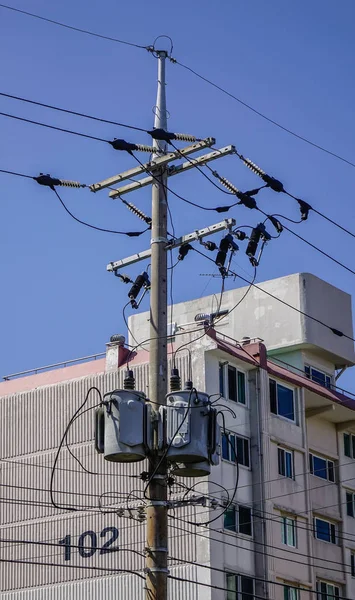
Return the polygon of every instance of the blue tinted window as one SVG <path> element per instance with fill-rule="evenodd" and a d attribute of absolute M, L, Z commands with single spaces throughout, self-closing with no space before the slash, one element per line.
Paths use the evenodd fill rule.
<path fill-rule="evenodd" d="M 327 468 L 327 462 L 326 460 L 316 456 L 313 456 L 313 474 L 319 477 L 324 479 L 328 479 Z"/>
<path fill-rule="evenodd" d="M 279 384 L 277 386 L 277 403 L 278 415 L 294 421 L 295 419 L 293 390 L 285 387 Z"/>
<path fill-rule="evenodd" d="M 222 437 L 222 457 L 225 459 L 229 460 L 229 444 L 227 434 L 226 436 L 223 432 Z"/>
<path fill-rule="evenodd" d="M 315 520 L 315 525 L 316 537 L 321 540 L 330 542 L 331 540 L 330 524 L 328 522 L 318 519 Z"/>

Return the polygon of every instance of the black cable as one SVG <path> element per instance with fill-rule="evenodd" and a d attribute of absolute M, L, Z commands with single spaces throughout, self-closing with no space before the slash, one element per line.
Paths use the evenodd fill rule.
<path fill-rule="evenodd" d="M 53 484 L 56 466 L 59 458 L 60 452 L 66 438 L 68 432 L 72 424 L 77 416 L 81 411 L 84 407 L 89 398 L 92 391 L 96 391 L 99 395 L 102 404 L 103 399 L 100 390 L 96 387 L 92 385 L 87 392 L 84 400 L 71 418 L 69 422 L 66 427 L 65 431 L 63 435 L 56 454 L 52 469 L 50 481 L 50 487 L 49 491 L 52 505 L 57 509 L 62 510 L 68 510 L 68 507 L 57 505 L 54 500 L 53 491 Z M 76 511 L 77 509 L 73 507 L 69 509 L 69 510 Z"/>
<path fill-rule="evenodd" d="M 110 120 L 67 109 L 33 100 L 9 94 L 4 92 L 0 92 L 0 96 L 21 101 L 27 103 L 34 105 L 40 106 L 46 108 L 64 113 L 73 115 L 104 123 L 126 128 L 147 133 L 146 129 L 115 121 Z"/>
<path fill-rule="evenodd" d="M 87 30 L 69 25 L 58 21 L 41 16 L 37 14 L 22 10 L 17 8 L 2 4 L 0 4 L 0 7 L 38 19 L 53 24 L 78 32 L 117 43 L 151 51 L 152 47 L 137 44 L 123 40 L 100 34 Z"/>
<path fill-rule="evenodd" d="M 255 581 L 264 582 L 283 587 L 287 586 L 295 589 L 300 591 L 304 591 L 308 593 L 315 594 L 319 594 L 319 591 L 314 591 L 308 588 L 298 586 L 295 582 L 292 586 L 292 584 L 283 583 L 258 577 L 253 575 L 248 576 Z M 229 571 L 227 570 L 196 562 L 178 558 L 170 555 L 168 559 L 182 562 L 204 568 L 214 571 L 222 573 L 226 575 Z M 344 573 L 340 569 L 339 572 Z M 233 572 L 230 574 L 238 574 Z M 350 570 L 348 573 L 350 574 Z"/>
<path fill-rule="evenodd" d="M 238 548 L 252 553 L 280 559 L 280 555 L 274 555 L 269 552 L 264 552 L 260 550 L 248 548 L 245 546 L 234 544 L 224 539 L 215 538 L 211 537 L 210 532 L 214 532 L 220 534 L 222 533 L 225 537 L 231 537 L 236 540 L 235 534 L 226 530 L 221 531 L 213 528 L 209 528 L 206 534 L 199 532 L 193 532 L 196 536 L 207 539 L 211 541 L 223 544 L 225 547 L 229 546 L 235 549 Z M 288 558 L 282 555 L 282 561 L 284 561 L 305 566 L 309 566 L 309 562 L 298 561 L 293 558 Z M 191 535 L 191 530 L 175 525 L 171 525 L 171 528 L 182 531 Z M 279 552 L 283 550 L 282 548 L 262 543 L 262 545 L 268 548 L 275 549 Z M 344 564 L 344 570 L 332 568 L 331 571 L 343 573 L 347 572 Z M 315 556 L 307 555 L 314 560 L 324 561 L 324 559 Z M 296 555 L 305 556 L 303 553 L 297 553 L 292 550 L 292 554 Z M 176 520 L 184 522 L 183 518 L 176 517 Z M 334 562 L 339 566 L 339 562 L 326 560 L 329 562 Z M 344 600 L 348 600 L 348 599 L 341 597 Z M 315 568 L 318 568 L 322 565 L 320 565 Z"/>
<path fill-rule="evenodd" d="M 345 337 L 345 338 L 355 342 L 355 338 L 351 337 L 337 329 L 330 326 L 318 319 L 291 305 L 285 301 L 281 299 L 247 279 L 231 270 L 228 271 L 235 276 L 240 278 L 243 281 L 259 290 L 263 292 L 270 297 L 277 300 L 281 303 L 287 306 L 306 317 L 320 324 L 325 327 L 331 331 L 336 335 L 340 337 Z M 203 256 L 210 261 L 214 263 L 213 259 L 201 252 L 194 250 L 198 252 Z M 267 214 L 260 210 L 265 216 Z M 340 265 L 345 267 L 346 269 L 345 265 Z"/>
<path fill-rule="evenodd" d="M 75 569 L 82 570 L 86 570 L 98 572 L 126 573 L 135 575 L 145 580 L 144 576 L 138 572 L 133 570 L 122 569 L 106 567 L 98 567 L 83 565 L 84 564 L 77 565 L 58 563 L 35 561 L 31 561 L 20 559 L 6 559 L 0 558 L 0 563 L 20 564 L 35 565 L 39 566 L 52 567 L 60 567 L 66 569 Z"/>
<path fill-rule="evenodd" d="M 127 235 L 129 237 L 137 237 L 143 234 L 151 228 L 147 227 L 145 230 L 137 232 L 125 232 L 107 229 L 98 227 L 83 221 L 75 216 L 67 207 L 60 196 L 55 187 L 53 190 L 66 212 L 76 221 L 81 224 L 92 229 L 103 232 L 108 233 L 123 235 Z"/>
<path fill-rule="evenodd" d="M 47 124 L 29 119 L 22 117 L 17 116 L 2 112 L 0 112 L 0 115 L 13 119 L 25 122 L 36 125 L 54 130 L 63 132 L 93 140 L 100 141 L 105 143 L 109 143 L 109 141 L 98 137 L 82 133 Z"/>
<path fill-rule="evenodd" d="M 241 99 L 207 78 L 201 75 L 190 67 L 175 59 L 172 61 L 181 67 L 189 71 L 200 79 L 219 90 L 259 116 L 291 135 L 312 146 L 353 167 L 355 167 L 355 163 L 354 163 L 343 157 L 323 147 L 300 135 L 289 129 L 262 113 L 243 101 Z"/>
<path fill-rule="evenodd" d="M 36 546 L 53 547 L 57 547 L 60 549 L 64 548 L 60 543 L 56 542 L 31 540 L 23 539 L 12 539 L 4 538 L 0 537 L 0 543 L 7 543 L 15 545 L 13 546 L 19 545 Z M 145 558 L 145 554 L 142 553 L 136 550 L 127 548 L 123 549 L 116 547 L 110 551 L 119 552 L 131 552 Z M 91 545 L 85 546 L 85 544 L 79 545 L 71 544 L 71 547 L 77 549 L 86 549 L 101 550 L 101 546 L 95 546 Z"/>
<path fill-rule="evenodd" d="M 25 174 L 20 173 L 7 170 L 1 169 L 0 168 L 0 172 L 3 173 L 8 174 L 25 178 L 33 179 L 33 177 Z"/>

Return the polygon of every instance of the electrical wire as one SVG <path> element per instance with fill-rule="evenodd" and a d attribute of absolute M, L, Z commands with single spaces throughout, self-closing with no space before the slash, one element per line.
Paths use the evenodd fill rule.
<path fill-rule="evenodd" d="M 51 19 L 44 17 L 40 15 L 23 10 L 3 4 L 0 4 L 0 7 L 3 8 L 35 18 L 67 29 L 82 33 L 102 39 L 117 43 L 150 51 L 152 50 L 152 46 L 147 46 L 141 45 L 116 38 L 104 35 L 84 29 L 80 28 L 70 25 Z"/>
<path fill-rule="evenodd" d="M 136 232 L 125 232 L 103 228 L 93 225 L 82 220 L 75 216 L 68 208 L 55 188 L 53 190 L 66 212 L 77 222 L 91 229 L 106 233 L 110 233 L 120 235 L 125 235 L 129 237 L 138 237 L 146 232 L 150 229 L 149 225 L 146 229 Z"/>
<path fill-rule="evenodd" d="M 59 563 L 47 562 L 36 561 L 32 560 L 14 559 L 8 559 L 0 558 L 1 563 L 29 565 L 43 566 L 48 567 L 58 567 L 66 569 L 76 569 L 80 571 L 84 570 L 88 571 L 97 572 L 126 573 L 138 576 L 145 581 L 145 577 L 137 571 L 132 570 L 107 567 L 98 567 L 83 565 L 84 564 L 76 565 Z"/>
<path fill-rule="evenodd" d="M 109 143 L 109 141 L 99 137 L 63 128 L 47 124 L 29 119 L 15 115 L 10 114 L 8 113 L 0 112 L 0 115 L 5 117 L 39 126 L 58 131 L 85 138 L 106 143 Z"/>
<path fill-rule="evenodd" d="M 339 160 L 355 168 L 355 163 L 352 162 L 338 154 L 329 150 L 305 137 L 298 134 L 290 129 L 285 127 L 276 121 L 251 106 L 221 86 L 215 83 L 211 80 L 203 76 L 190 67 L 175 59 L 172 62 L 189 71 L 194 75 L 220 91 L 262 118 L 294 137 Z"/>
<path fill-rule="evenodd" d="M 67 425 L 58 448 L 57 451 L 51 472 L 50 485 L 49 491 L 52 505 L 57 509 L 62 510 L 69 510 L 76 511 L 77 509 L 73 507 L 69 509 L 65 506 L 61 506 L 57 504 L 54 500 L 53 489 L 53 485 L 56 466 L 59 458 L 60 452 L 65 441 L 68 432 L 71 426 L 75 419 L 80 413 L 84 407 L 88 400 L 92 391 L 96 391 L 99 396 L 101 405 L 103 401 L 101 393 L 99 389 L 95 386 L 91 386 L 87 392 L 84 400 L 71 418 Z"/>
<path fill-rule="evenodd" d="M 309 562 L 298 561 L 293 558 L 288 558 L 284 556 L 280 559 L 280 555 L 276 555 L 260 550 L 249 548 L 248 547 L 229 542 L 225 539 L 219 539 L 210 535 L 210 531 L 222 535 L 226 538 L 231 537 L 237 541 L 238 539 L 234 533 L 228 533 L 226 530 L 222 531 L 216 529 L 210 528 L 206 534 L 199 532 L 194 532 L 195 536 L 207 539 L 211 542 L 216 542 L 224 545 L 224 547 L 230 546 L 235 549 L 242 550 L 256 554 L 267 556 L 270 558 L 276 558 L 283 561 L 309 567 Z M 171 525 L 171 528 L 182 531 L 191 535 L 191 530 L 175 525 Z M 266 544 L 259 544 L 276 550 L 279 552 L 283 550 L 281 547 L 273 546 Z M 324 565 L 324 560 L 325 559 L 310 555 L 308 556 L 314 560 L 323 561 L 323 564 L 316 567 L 319 568 Z M 342 573 L 347 572 L 344 564 L 344 569 L 330 569 L 333 571 Z M 293 549 L 291 554 L 299 554 L 304 557 L 306 555 L 299 553 L 295 553 Z M 339 561 L 331 561 L 327 560 L 327 562 L 335 562 L 339 566 Z M 183 521 L 183 519 L 175 518 L 178 520 Z M 286 550 L 283 552 L 290 552 Z M 344 600 L 348 600 L 345 597 Z"/>
<path fill-rule="evenodd" d="M 339 330 L 308 314 L 294 306 L 291 305 L 285 301 L 264 289 L 247 279 L 231 270 L 229 272 L 239 278 L 259 291 L 263 292 L 270 297 L 276 300 L 295 311 L 327 328 L 331 331 L 336 335 L 340 337 L 345 337 L 345 338 L 355 342 L 355 338 L 344 333 Z M 201 252 L 198 252 L 208 260 L 214 263 L 213 259 L 206 255 Z"/>
<path fill-rule="evenodd" d="M 146 129 L 119 122 L 98 117 L 79 112 L 48 104 L 26 98 L 9 94 L 4 92 L 0 92 L 0 96 L 20 101 L 34 105 L 39 106 L 50 109 L 56 111 L 81 117 L 100 122 L 134 130 L 142 132 L 147 133 Z"/>

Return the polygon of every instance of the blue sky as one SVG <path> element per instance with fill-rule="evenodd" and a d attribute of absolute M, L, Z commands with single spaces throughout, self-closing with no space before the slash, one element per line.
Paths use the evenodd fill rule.
<path fill-rule="evenodd" d="M 220 3 L 201 1 L 157 4 L 139 0 L 125 3 L 112 0 L 50 3 L 43 0 L 16 0 L 10 5 L 103 34 L 146 45 L 151 44 L 156 36 L 166 33 L 174 39 L 174 56 L 225 88 L 271 118 L 354 162 L 354 24 L 355 6 L 351 0 L 336 3 L 326 0 L 287 2 L 280 0 L 228 1 Z M 2 297 L 0 359 L 0 375 L 102 351 L 111 334 L 124 331 L 122 312 L 128 288 L 105 271 L 107 263 L 148 247 L 150 234 L 135 240 L 89 230 L 70 220 L 53 193 L 32 181 L 1 175 L 1 226 L 0 234 Z M 77 33 L 0 8 L 0 50 L 2 58 L 1 91 L 150 129 L 156 92 L 156 61 L 148 52 Z M 355 231 L 354 194 L 355 170 L 278 129 L 175 64 L 167 64 L 169 129 L 216 137 L 219 147 L 232 143 L 244 154 L 283 181 L 286 187 L 321 211 Z M 36 175 L 42 171 L 59 177 L 92 183 L 130 167 L 133 160 L 106 145 L 1 117 L 0 168 Z M 355 277 L 285 232 L 268 246 L 258 271 L 258 282 L 299 271 L 310 271 L 355 296 Z M 117 202 L 110 200 L 107 195 L 61 188 L 62 198 L 78 217 L 102 227 L 122 229 L 142 228 L 140 223 Z M 110 139 L 117 137 L 150 144 L 149 136 L 0 98 L 1 111 Z M 352 268 L 355 241 L 313 213 L 308 222 L 296 227 L 298 232 Z M 218 291 L 220 282 L 200 276 L 211 271 L 210 264 L 191 254 L 174 271 L 174 302 Z M 225 203 L 226 196 L 219 193 L 196 171 L 172 180 L 171 188 L 197 202 L 211 206 Z M 220 221 L 218 214 L 200 211 L 169 198 L 177 235 Z M 233 156 L 219 161 L 218 169 L 242 189 L 258 186 L 259 181 Z M 297 206 L 286 197 L 267 192 L 257 200 L 265 212 L 280 212 L 297 219 Z M 230 214 L 239 224 L 259 222 L 257 214 L 240 207 Z M 131 195 L 130 200 L 150 214 L 149 188 Z M 252 270 L 242 251 L 233 264 L 245 277 Z M 355 392 L 355 377 L 347 372 L 340 383 Z M 141 267 L 128 271 L 135 277 Z M 227 289 L 240 284 L 227 281 Z"/>

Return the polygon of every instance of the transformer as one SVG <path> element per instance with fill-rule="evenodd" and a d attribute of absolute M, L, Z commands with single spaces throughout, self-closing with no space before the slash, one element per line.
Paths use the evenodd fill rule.
<path fill-rule="evenodd" d="M 212 407 L 207 394 L 192 390 L 175 392 L 167 395 L 167 407 L 160 407 L 160 413 L 165 424 L 166 438 L 165 442 L 168 447 L 167 459 L 173 466 L 174 475 L 193 477 L 207 476 L 211 470 L 211 464 L 218 464 L 219 460 L 220 436 L 220 429 L 217 423 L 216 410 Z"/>
<path fill-rule="evenodd" d="M 132 390 L 116 390 L 106 395 L 102 406 L 95 413 L 95 445 L 97 452 L 103 454 L 106 460 L 114 462 L 136 462 L 146 459 L 148 441 L 150 436 L 150 408 L 147 404 L 145 394 L 141 392 Z"/>

